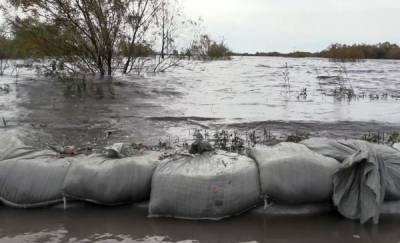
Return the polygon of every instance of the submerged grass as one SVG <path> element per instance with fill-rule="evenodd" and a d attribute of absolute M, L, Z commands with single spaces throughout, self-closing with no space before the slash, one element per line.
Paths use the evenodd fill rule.
<path fill-rule="evenodd" d="M 371 132 L 364 134 L 361 136 L 361 140 L 367 141 L 373 143 L 392 145 L 400 142 L 400 132 L 396 131 L 394 132 Z"/>
<path fill-rule="evenodd" d="M 212 148 L 241 154 L 245 154 L 249 148 L 255 147 L 257 145 L 261 145 L 270 146 L 275 145 L 281 142 L 292 142 L 297 143 L 310 137 L 309 133 L 298 131 L 287 134 L 287 136 L 279 137 L 266 128 L 258 129 L 246 131 L 232 130 L 224 129 L 218 130 L 196 129 L 192 132 L 192 138 L 188 140 L 179 139 L 175 139 L 175 142 L 171 142 L 170 136 L 160 141 L 158 146 L 152 148 L 158 150 L 170 149 L 182 151 L 186 151 L 190 150 L 190 144 L 196 144 L 198 140 L 204 141 L 210 144 Z M 176 142 L 180 140 L 182 142 Z"/>
<path fill-rule="evenodd" d="M 242 154 L 246 154 L 249 149 L 254 147 L 257 145 L 272 146 L 282 142 L 290 142 L 297 143 L 310 138 L 313 136 L 308 132 L 302 131 L 296 131 L 290 132 L 285 135 L 280 135 L 274 134 L 266 128 L 258 129 L 241 132 L 237 130 L 217 130 L 213 131 L 209 130 L 196 130 L 194 131 L 192 140 L 187 140 L 182 143 L 176 143 L 171 144 L 170 140 L 168 141 L 160 142 L 161 146 L 155 149 L 179 149 L 182 151 L 188 151 L 192 142 L 197 140 L 200 137 L 212 145 L 212 148 Z M 400 143 L 400 132 L 394 131 L 396 132 L 371 132 L 364 134 L 359 138 L 362 140 L 367 141 L 372 143 L 383 144 L 391 146 L 395 143 Z M 167 147 L 166 144 L 170 144 Z"/>

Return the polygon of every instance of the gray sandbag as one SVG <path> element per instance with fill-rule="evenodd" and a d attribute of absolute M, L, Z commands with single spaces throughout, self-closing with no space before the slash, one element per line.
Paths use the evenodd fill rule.
<path fill-rule="evenodd" d="M 374 144 L 358 140 L 345 140 L 320 139 L 316 140 L 307 140 L 303 142 L 312 149 L 320 152 L 325 155 L 333 156 L 338 153 L 343 158 L 343 166 L 334 176 L 334 186 L 333 201 L 339 212 L 346 217 L 352 219 L 359 219 L 362 224 L 370 220 L 377 224 L 384 200 L 400 200 L 400 151 L 385 145 Z"/>
<path fill-rule="evenodd" d="M 41 152 L 36 152 L 35 155 L 28 158 L 17 158 L 6 160 L 0 162 L 0 200 L 5 204 L 9 206 L 27 208 L 40 207 L 60 202 L 63 198 L 62 188 L 65 176 L 72 162 L 72 159 L 59 159 L 54 156 L 49 156 L 49 151 L 45 151 Z"/>
<path fill-rule="evenodd" d="M 366 141 L 350 139 L 348 140 L 337 140 L 326 138 L 312 138 L 300 142 L 312 150 L 323 155 L 337 159 L 341 162 L 348 161 L 352 155 L 354 160 L 355 153 L 359 153 L 363 150 L 367 150 L 373 152 L 375 151 L 382 161 L 386 162 L 384 167 L 388 167 L 387 172 L 391 175 L 387 179 L 387 183 L 385 196 L 385 200 L 400 200 L 400 194 L 398 189 L 400 186 L 400 182 L 398 178 L 397 163 L 400 159 L 400 151 L 389 146 L 378 144 L 370 143 Z M 368 159 L 361 157 L 359 159 L 364 159 Z"/>
<path fill-rule="evenodd" d="M 245 156 L 221 151 L 207 152 L 200 155 L 193 156 L 187 155 L 179 155 L 164 161 L 157 167 L 152 180 L 152 187 L 149 211 L 149 216 L 156 217 L 172 217 L 188 219 L 205 219 L 218 220 L 227 217 L 239 214 L 255 206 L 260 200 L 260 187 L 257 167 L 255 162 L 251 159 Z"/>
<path fill-rule="evenodd" d="M 38 151 L 34 149 L 34 148 L 27 146 L 17 137 L 17 133 L 14 131 L 0 131 L 0 161 L 14 158 L 21 157 L 33 154 L 34 153 Z M 36 155 L 31 156 L 35 158 Z"/>
<path fill-rule="evenodd" d="M 115 205 L 141 201 L 149 198 L 150 193 L 151 179 L 154 171 L 159 161 L 160 152 L 147 151 L 135 156 L 118 159 L 111 159 L 103 157 L 102 155 L 96 154 L 80 158 L 78 162 L 73 164 L 66 177 L 64 184 L 64 193 L 68 196 L 77 199 L 104 205 Z"/>
<path fill-rule="evenodd" d="M 359 147 L 357 151 L 346 159 L 343 163 L 344 167 L 334 176 L 334 203 L 340 212 L 348 218 L 355 219 L 359 219 L 362 224 L 372 219 L 374 223 L 378 223 L 382 205 L 384 200 L 400 200 L 400 152 L 388 146 L 367 143 Z"/>
<path fill-rule="evenodd" d="M 281 143 L 272 147 L 264 146 L 257 146 L 250 151 L 249 155 L 258 163 L 262 193 L 266 195 L 273 200 L 279 203 L 288 204 L 295 204 L 310 203 L 330 201 L 333 189 L 332 182 L 334 173 L 341 167 L 340 163 L 334 159 L 323 156 L 311 151 L 304 145 L 293 143 Z"/>
<path fill-rule="evenodd" d="M 356 151 L 357 151 L 360 146 L 363 146 L 368 143 L 366 141 L 349 139 L 350 140 L 338 140 L 326 138 L 311 138 L 299 142 L 304 145 L 313 151 L 319 154 L 329 157 L 337 159 L 339 162 L 343 162 L 347 157 L 351 155 Z"/>

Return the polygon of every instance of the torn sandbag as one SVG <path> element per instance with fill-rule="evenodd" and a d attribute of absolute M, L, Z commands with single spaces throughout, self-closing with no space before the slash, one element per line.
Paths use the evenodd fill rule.
<path fill-rule="evenodd" d="M 148 151 L 135 156 L 119 159 L 110 159 L 98 154 L 77 158 L 78 162 L 72 165 L 66 177 L 64 184 L 64 193 L 68 196 L 77 199 L 104 205 L 115 205 L 141 201 L 149 198 L 151 182 L 151 178 L 159 160 L 160 153 L 152 151 Z"/>
<path fill-rule="evenodd" d="M 377 154 L 380 158 L 386 162 L 385 166 L 389 166 L 388 172 L 391 176 L 387 178 L 387 188 L 385 196 L 385 200 L 400 200 L 400 188 L 400 181 L 396 179 L 400 177 L 396 169 L 397 165 L 397 161 L 399 160 L 400 153 L 397 149 L 384 145 L 370 143 L 366 141 L 360 140 L 348 139 L 350 140 L 337 140 L 326 138 L 313 138 L 302 141 L 307 147 L 316 152 L 329 157 L 337 158 L 341 163 L 347 159 L 351 156 L 353 156 L 361 150 L 376 150 Z"/>
<path fill-rule="evenodd" d="M 372 219 L 374 223 L 378 222 L 383 200 L 400 200 L 400 151 L 385 145 L 374 144 L 359 140 L 337 140 L 322 138 L 320 139 L 311 139 L 301 142 L 308 146 L 313 150 L 328 156 L 340 155 L 343 159 L 343 166 L 334 176 L 334 186 L 333 201 L 339 212 L 346 217 L 352 219 L 359 219 L 362 224 Z"/>
<path fill-rule="evenodd" d="M 272 147 L 266 146 L 257 146 L 251 150 L 249 155 L 258 163 L 262 193 L 278 203 L 291 204 L 296 204 L 320 202 L 330 201 L 333 189 L 332 184 L 333 175 L 341 166 L 339 162 L 334 159 L 323 156 L 311 151 L 304 145 L 293 143 L 281 143 Z"/>
<path fill-rule="evenodd" d="M 340 212 L 345 216 L 352 219 L 360 219 L 361 224 L 373 219 L 373 223 L 378 223 L 383 200 L 400 200 L 400 152 L 388 146 L 368 143 L 359 147 L 355 153 L 347 158 L 343 163 L 344 167 L 334 177 L 334 202 Z"/>
<path fill-rule="evenodd" d="M 63 197 L 62 189 L 65 176 L 66 175 L 72 160 L 71 158 L 61 159 L 47 155 L 49 151 L 44 151 L 42 153 L 36 152 L 36 156 L 29 156 L 29 158 L 17 158 L 6 160 L 0 162 L 0 199 L 4 204 L 15 207 L 29 208 L 36 207 L 40 207 L 57 203 L 62 201 Z"/>
<path fill-rule="evenodd" d="M 164 161 L 157 167 L 152 180 L 152 187 L 149 211 L 149 215 L 155 217 L 172 217 L 190 219 L 205 219 L 218 220 L 227 217 L 239 214 L 255 206 L 260 200 L 260 189 L 258 172 L 256 164 L 252 159 L 241 155 L 220 151 L 206 152 L 200 155 L 193 156 L 187 155 L 177 155 L 169 159 Z"/>

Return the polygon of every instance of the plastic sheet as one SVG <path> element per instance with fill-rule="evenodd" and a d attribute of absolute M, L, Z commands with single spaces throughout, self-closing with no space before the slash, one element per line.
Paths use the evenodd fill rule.
<path fill-rule="evenodd" d="M 384 200 L 400 200 L 400 151 L 388 146 L 369 143 L 364 141 L 354 140 L 343 140 L 337 141 L 330 139 L 310 139 L 302 142 L 313 150 L 328 156 L 333 156 L 339 154 L 343 159 L 343 166 L 334 176 L 334 190 L 333 201 L 339 212 L 346 217 L 352 219 L 359 219 L 362 224 L 370 220 L 378 224 L 382 206 Z"/>

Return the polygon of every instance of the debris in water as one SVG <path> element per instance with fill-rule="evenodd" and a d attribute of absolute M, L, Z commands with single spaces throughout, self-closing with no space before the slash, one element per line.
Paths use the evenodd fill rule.
<path fill-rule="evenodd" d="M 191 154 L 200 154 L 204 152 L 211 151 L 213 150 L 213 148 L 211 144 L 209 142 L 200 140 L 196 140 L 196 141 L 192 143 L 189 152 Z"/>
<path fill-rule="evenodd" d="M 49 148 L 62 155 L 64 155 L 73 156 L 78 154 L 78 152 L 75 146 L 61 146 L 55 145 L 57 146 L 49 145 Z"/>

